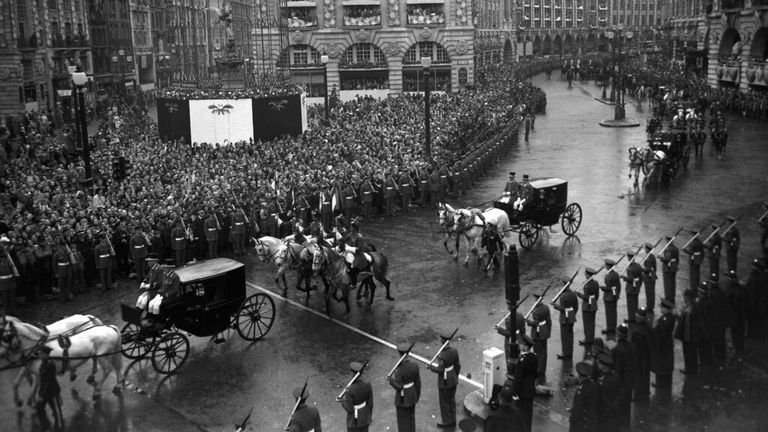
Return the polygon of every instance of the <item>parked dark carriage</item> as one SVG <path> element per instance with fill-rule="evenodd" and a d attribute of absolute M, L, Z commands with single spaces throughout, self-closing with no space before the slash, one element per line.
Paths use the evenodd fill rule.
<path fill-rule="evenodd" d="M 544 227 L 550 227 L 560 222 L 563 232 L 569 237 L 574 235 L 579 229 L 582 219 L 582 209 L 578 203 L 568 203 L 568 182 L 558 178 L 540 178 L 529 181 L 534 191 L 532 198 L 524 205 L 521 211 L 514 210 L 512 202 L 494 201 L 494 207 L 504 210 L 508 214 L 513 231 L 519 232 L 519 243 L 524 248 L 531 248 L 538 239 L 539 233 Z"/>
<path fill-rule="evenodd" d="M 235 330 L 244 340 L 255 341 L 269 333 L 275 317 L 275 307 L 273 299 L 265 294 L 259 293 L 246 297 L 245 276 L 245 265 L 237 261 L 224 258 L 217 258 L 196 263 L 167 271 L 164 276 L 165 280 L 159 294 L 163 296 L 158 313 L 148 320 L 144 309 L 124 304 L 121 305 L 123 319 L 126 323 L 122 331 L 123 353 L 126 357 L 134 359 L 150 355 L 154 369 L 163 374 L 173 373 L 184 364 L 189 352 L 189 340 L 183 332 L 200 337 L 217 337 L 228 330 Z"/>

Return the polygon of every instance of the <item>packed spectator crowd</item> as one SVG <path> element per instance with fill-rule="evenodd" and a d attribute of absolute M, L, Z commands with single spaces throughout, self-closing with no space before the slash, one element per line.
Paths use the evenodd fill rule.
<path fill-rule="evenodd" d="M 443 5 L 420 5 L 408 6 L 407 15 L 408 24 L 414 25 L 425 24 L 444 24 L 445 20 L 443 10 Z"/>
<path fill-rule="evenodd" d="M 12 271 L 3 256 L 11 257 L 20 276 L 14 278 L 16 295 L 31 303 L 53 296 L 59 261 L 75 255 L 72 274 L 74 291 L 94 288 L 97 275 L 98 247 L 103 249 L 105 241 L 114 249 L 114 278 L 125 277 L 131 272 L 131 252 L 135 239 L 148 238 L 149 248 L 165 261 L 171 256 L 171 229 L 182 226 L 191 235 L 187 258 L 207 256 L 202 219 L 215 213 L 221 222 L 222 250 L 228 247 L 231 215 L 243 212 L 250 218 L 249 234 L 285 235 L 295 223 L 308 224 L 310 218 L 320 218 L 321 200 L 349 189 L 360 190 L 364 182 L 373 187 L 377 205 L 381 205 L 382 184 L 393 176 L 409 175 L 417 186 L 424 176 L 450 171 L 454 190 L 468 185 L 496 156 L 500 142 L 488 139 L 517 129 L 526 105 L 544 98 L 543 91 L 522 80 L 514 66 L 505 66 L 503 70 L 486 73 L 477 85 L 454 93 L 432 96 L 432 153 L 428 158 L 423 147 L 423 97 L 419 95 L 381 100 L 363 99 L 333 105 L 328 122 L 297 137 L 285 137 L 268 142 L 239 142 L 226 146 L 210 143 L 163 142 L 158 136 L 157 127 L 148 114 L 145 98 L 126 97 L 115 101 L 103 117 L 98 133 L 90 139 L 93 172 L 91 184 L 85 184 L 84 164 L 76 149 L 64 151 L 67 143 L 50 130 L 56 130 L 42 115 L 26 114 L 16 119 L 7 119 L 0 133 L 4 176 L 0 180 L 1 221 L 0 228 L 0 273 Z M 113 177 L 112 159 L 119 154 L 127 159 L 132 167 L 121 182 Z M 204 97 L 200 90 L 166 90 L 161 97 Z M 246 96 L 260 96 L 266 93 L 254 91 L 239 92 Z M 71 292 L 59 294 L 60 301 L 70 300 Z M 321 214 L 329 231 L 333 220 Z M 357 192 L 354 213 L 361 202 Z M 213 97 L 233 96 L 222 93 Z"/>
<path fill-rule="evenodd" d="M 376 26 L 381 25 L 381 14 L 379 6 L 350 6 L 345 7 L 344 24 L 346 26 Z"/>
<path fill-rule="evenodd" d="M 288 27 L 291 28 L 297 28 L 317 26 L 317 17 L 314 8 L 306 7 L 308 8 L 290 8 L 290 17 L 287 17 Z"/>

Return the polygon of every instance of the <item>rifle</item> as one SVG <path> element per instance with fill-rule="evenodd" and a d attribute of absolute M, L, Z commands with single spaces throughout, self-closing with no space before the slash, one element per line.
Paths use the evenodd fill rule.
<path fill-rule="evenodd" d="M 731 222 L 731 224 L 724 230 L 722 235 L 724 236 L 734 227 L 741 217 L 740 215 L 739 217 L 734 219 L 729 217 L 725 220 L 730 220 Z"/>
<path fill-rule="evenodd" d="M 116 254 L 110 239 L 109 238 L 108 233 L 105 232 L 104 235 L 107 242 L 108 248 L 109 246 L 109 251 L 111 256 L 115 256 Z"/>
<path fill-rule="evenodd" d="M 532 306 L 528 312 L 523 316 L 526 320 L 532 313 L 536 306 L 541 302 L 548 291 L 551 288 L 552 284 L 549 284 L 545 289 L 544 291 Z"/>
<path fill-rule="evenodd" d="M 642 249 L 643 245 L 641 245 L 635 252 L 635 253 L 632 258 L 625 267 L 621 273 L 620 276 L 625 276 L 626 273 L 631 264 L 637 259 L 639 252 Z M 618 260 L 617 263 L 618 265 Z"/>
<path fill-rule="evenodd" d="M 432 365 L 439 355 L 445 348 L 449 343 L 458 331 L 459 327 L 457 327 L 449 337 L 443 344 L 434 356 L 429 362 L 429 366 L 433 366 Z"/>
<path fill-rule="evenodd" d="M 336 400 L 337 402 L 341 400 L 347 392 L 349 388 L 357 379 L 362 373 L 369 363 L 370 359 L 368 359 L 362 366 L 362 367 L 353 377 L 348 383 L 342 391 L 337 397 Z"/>
<path fill-rule="evenodd" d="M 70 259 L 71 264 L 76 264 L 76 260 L 68 244 L 68 242 L 64 241 L 63 234 L 62 232 L 62 240 L 65 246 L 67 252 Z M 57 227 L 60 232 L 61 228 L 59 224 L 57 224 Z"/>
<path fill-rule="evenodd" d="M 721 223 L 704 241 L 705 246 L 706 245 L 716 233 L 720 232 L 719 231 L 727 221 L 727 219 Z"/>
<path fill-rule="evenodd" d="M 562 294 L 571 284 L 577 275 L 580 270 L 580 265 L 579 267 L 574 273 L 569 280 L 561 289 L 557 294 L 551 301 L 550 303 L 554 303 Z"/>
<path fill-rule="evenodd" d="M 691 243 L 693 240 L 700 236 L 701 232 L 701 230 L 700 230 L 695 233 L 695 234 L 681 249 L 685 250 Z"/>
<path fill-rule="evenodd" d="M 140 231 L 144 238 L 147 244 L 151 246 L 152 245 L 151 241 L 149 237 L 144 231 Z"/>
<path fill-rule="evenodd" d="M 243 216 L 246 224 L 250 224 L 249 218 L 244 210 L 242 205 L 238 205 L 237 199 L 233 192 L 231 192 L 232 195 L 236 206 L 237 204 L 239 208 L 239 209 Z"/>
<path fill-rule="evenodd" d="M 768 211 L 766 211 L 761 217 L 757 219 L 756 223 L 760 224 L 767 216 L 768 218 Z"/>
<path fill-rule="evenodd" d="M 194 237 L 193 233 L 189 231 L 183 219 L 184 218 L 180 218 L 181 222 L 182 222 L 182 226 L 190 241 L 194 241 Z"/>
<path fill-rule="evenodd" d="M 641 266 L 643 266 L 644 268 L 645 263 L 647 260 L 651 255 L 651 251 L 661 242 L 663 238 L 660 238 L 653 246 L 653 248 L 649 251 L 641 264 Z"/>
<path fill-rule="evenodd" d="M 493 327 L 497 329 L 501 327 L 504 322 L 511 314 L 511 312 L 507 312 L 507 314 L 501 320 Z M 518 302 L 514 309 L 516 310 L 530 295 L 531 294 L 527 294 L 523 299 Z"/>
<path fill-rule="evenodd" d="M 289 416 L 288 415 L 288 420 L 285 426 L 285 430 L 287 430 L 291 423 L 292 417 L 296 411 L 302 399 L 303 395 L 306 390 L 307 385 L 308 381 L 308 377 L 307 377 L 300 393 L 299 397 L 298 397 L 294 406 Z"/>
<path fill-rule="evenodd" d="M 386 378 L 389 380 L 394 372 L 410 353 L 411 350 L 415 344 L 415 342 L 412 342 L 407 351 L 403 354 L 395 365 L 387 375 Z"/>
<path fill-rule="evenodd" d="M 7 248 L 4 250 L 7 258 L 11 267 L 12 272 L 13 276 L 17 278 L 21 276 Z"/>
<path fill-rule="evenodd" d="M 656 255 L 662 256 L 663 254 L 666 250 L 668 248 L 683 229 L 683 227 L 681 227 L 672 237 L 666 244 L 662 250 Z"/>
<path fill-rule="evenodd" d="M 215 210 L 212 211 L 213 214 L 217 225 L 216 226 L 217 230 L 221 230 L 221 226 L 220 224 Z"/>

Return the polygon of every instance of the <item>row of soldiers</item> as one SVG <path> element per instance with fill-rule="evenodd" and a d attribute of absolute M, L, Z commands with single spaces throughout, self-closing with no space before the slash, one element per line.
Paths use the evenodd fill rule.
<path fill-rule="evenodd" d="M 422 386 L 419 365 L 408 357 L 415 344 L 401 343 L 396 346 L 400 357 L 386 378 L 394 393 L 393 403 L 395 407 L 397 427 L 398 432 L 416 432 L 416 407 L 420 399 Z M 449 344 L 457 331 L 440 333 L 442 346 L 428 365 L 428 369 L 436 374 L 441 420 L 436 425 L 441 428 L 453 428 L 456 424 L 456 402 L 455 398 L 461 367 L 458 351 Z M 372 384 L 363 375 L 368 362 L 362 363 L 354 361 L 350 365 L 350 370 L 353 376 L 337 398 L 346 413 L 346 431 L 351 432 L 367 432 L 373 423 L 373 411 L 374 405 Z M 316 407 L 307 403 L 310 394 L 306 381 L 303 387 L 296 388 L 293 392 L 295 404 L 285 429 L 289 432 L 322 432 L 321 415 Z"/>

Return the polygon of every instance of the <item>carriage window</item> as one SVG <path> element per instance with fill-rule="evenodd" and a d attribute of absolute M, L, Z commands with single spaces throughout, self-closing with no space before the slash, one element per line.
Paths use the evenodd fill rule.
<path fill-rule="evenodd" d="M 193 285 L 194 289 L 195 295 L 199 297 L 203 297 L 205 294 L 205 289 L 203 285 L 204 284 L 198 283 Z"/>

